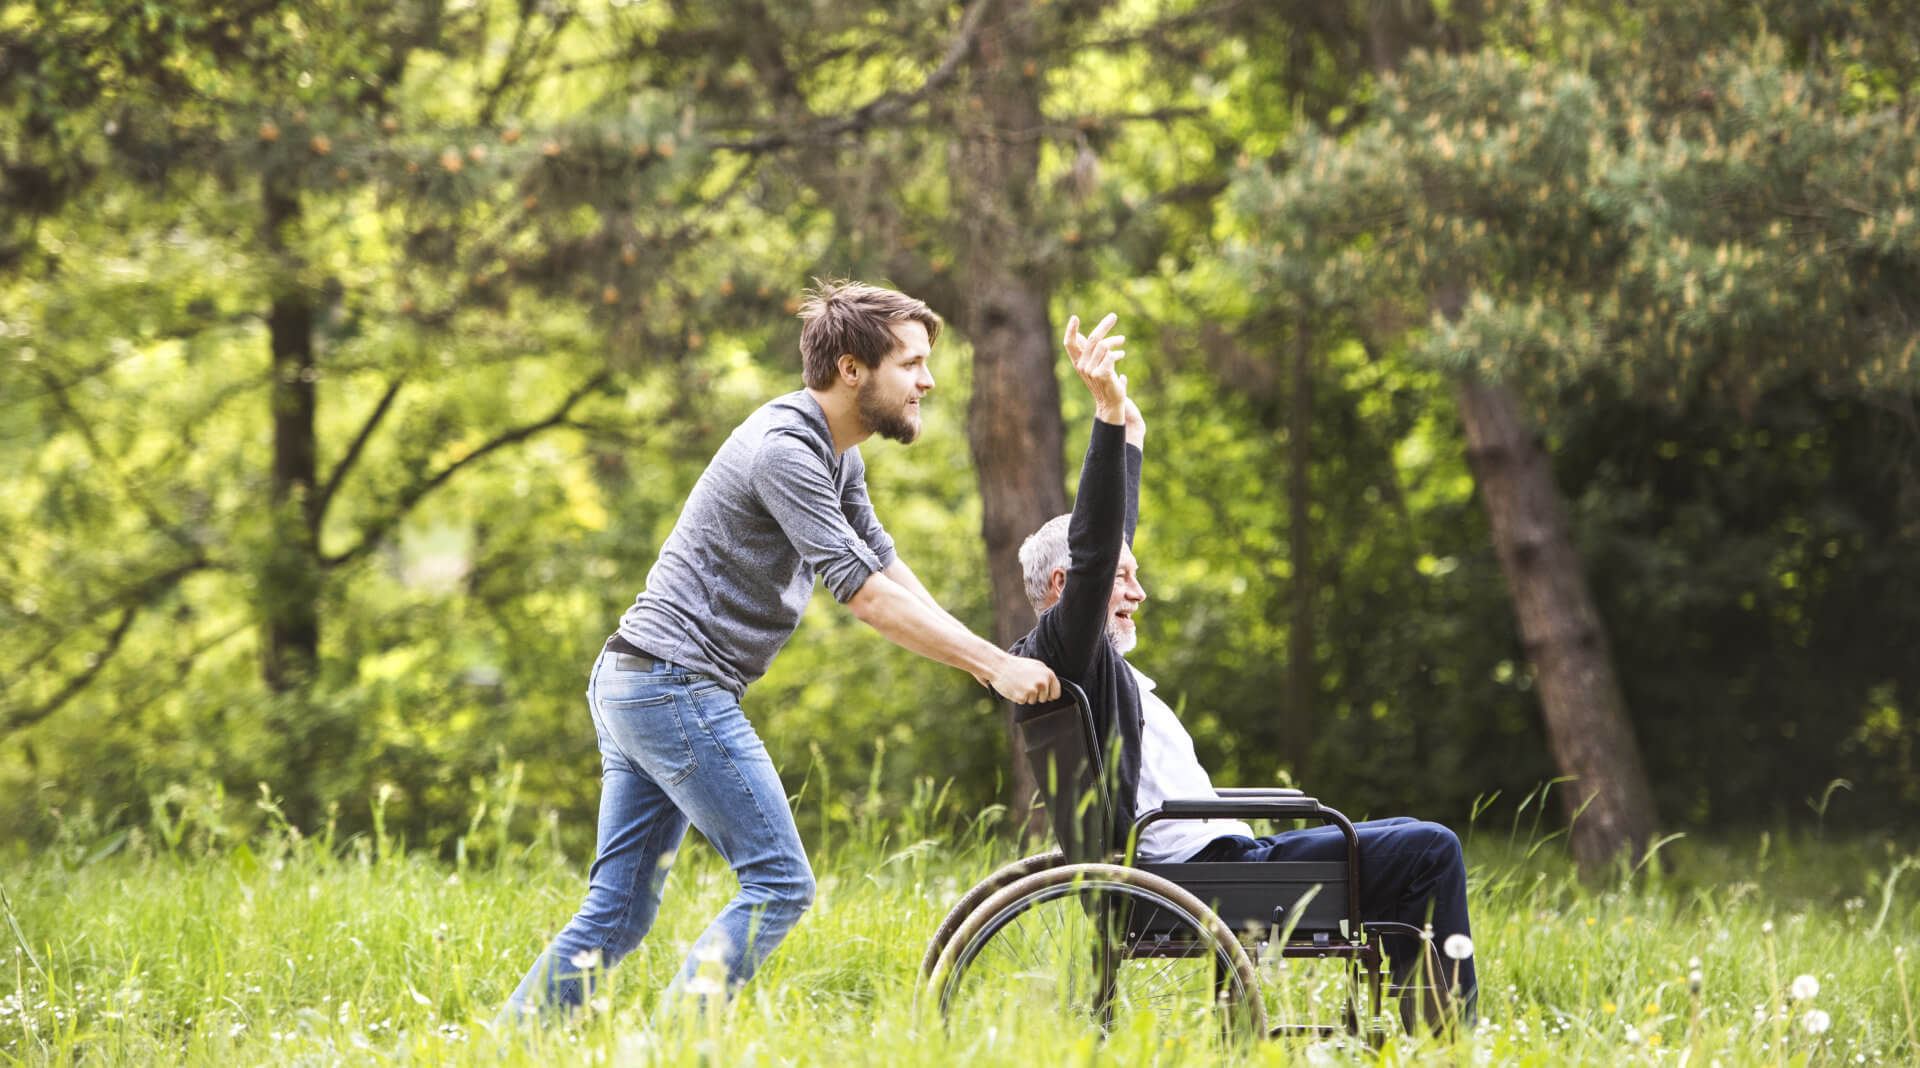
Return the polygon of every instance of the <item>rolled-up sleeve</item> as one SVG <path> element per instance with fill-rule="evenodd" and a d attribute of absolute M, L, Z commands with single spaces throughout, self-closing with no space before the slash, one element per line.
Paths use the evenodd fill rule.
<path fill-rule="evenodd" d="M 848 450 L 841 494 L 842 511 L 851 526 L 873 552 L 883 570 L 896 560 L 895 543 L 880 522 L 871 504 L 866 486 L 864 464 L 856 447 Z"/>
<path fill-rule="evenodd" d="M 841 496 L 828 463 L 813 446 L 791 433 L 772 433 L 764 440 L 755 456 L 751 476 L 755 492 L 802 559 L 810 565 L 839 603 L 845 603 L 858 592 L 870 576 L 887 565 L 843 512 Z M 891 556 L 890 539 L 886 549 Z"/>

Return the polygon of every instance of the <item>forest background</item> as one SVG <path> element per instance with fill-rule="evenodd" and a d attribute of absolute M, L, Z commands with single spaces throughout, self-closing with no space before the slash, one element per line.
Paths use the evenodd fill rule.
<path fill-rule="evenodd" d="M 1456 824 L 1554 788 L 1583 861 L 1672 832 L 1816 824 L 1910 829 L 1920 815 L 1920 552 L 1916 352 L 1920 307 L 1920 12 L 1899 0 L 1585 2 L 1098 0 L 592 2 L 547 0 L 123 3 L 9 0 L 0 6 L 0 812 L 18 853 L 81 827 L 103 853 L 179 821 L 245 827 L 263 787 L 297 826 L 382 829 L 423 850 L 463 850 L 503 803 L 584 853 L 599 786 L 584 676 L 713 449 L 755 405 L 797 386 L 797 297 L 815 276 L 891 282 L 947 317 L 922 441 L 866 448 L 876 509 L 936 598 L 1002 643 L 1030 625 L 1010 559 L 1023 535 L 1065 507 L 1090 413 L 1055 351 L 1066 315 L 1120 314 L 1150 435 L 1138 549 L 1149 594 L 1134 660 L 1179 708 L 1220 783 L 1301 782 L 1352 815 L 1414 812 Z M 944 792 L 964 812 L 1021 797 L 1002 708 L 963 675 L 892 648 L 823 596 L 746 706 L 801 803 L 829 815 Z"/>

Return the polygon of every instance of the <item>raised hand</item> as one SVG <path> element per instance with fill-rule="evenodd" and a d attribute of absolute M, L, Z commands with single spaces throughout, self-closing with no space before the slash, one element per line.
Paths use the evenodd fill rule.
<path fill-rule="evenodd" d="M 1125 356 L 1123 335 L 1108 335 L 1117 320 L 1117 315 L 1109 314 L 1086 336 L 1080 335 L 1078 316 L 1070 317 L 1063 338 L 1063 344 L 1077 373 L 1089 389 L 1095 400 L 1097 418 L 1105 422 L 1118 424 L 1124 422 L 1127 399 L 1125 377 L 1117 372 L 1117 362 Z"/>

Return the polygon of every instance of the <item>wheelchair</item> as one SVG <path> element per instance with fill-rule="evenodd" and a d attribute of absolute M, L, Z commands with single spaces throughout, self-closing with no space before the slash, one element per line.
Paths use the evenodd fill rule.
<path fill-rule="evenodd" d="M 1382 996 L 1397 1000 L 1402 1025 L 1440 1027 L 1449 1008 L 1443 970 L 1430 933 L 1398 922 L 1368 921 L 1360 912 L 1359 841 L 1346 816 L 1295 789 L 1218 788 L 1214 797 L 1170 799 L 1132 822 L 1123 839 L 1090 702 L 1081 688 L 1063 679 L 1061 700 L 1025 709 L 1020 721 L 1026 752 L 1061 849 L 1006 864 L 966 892 L 941 923 L 922 957 L 920 993 L 953 1026 L 983 1025 L 1008 1013 L 1062 1012 L 1107 1034 L 1144 1025 L 1164 1039 L 1349 1034 L 1373 1044 L 1391 1034 L 1391 1022 L 1381 1016 Z M 1349 846 L 1345 861 L 1136 863 L 1133 852 L 1142 830 L 1158 821 L 1214 818 L 1318 821 L 1340 827 Z M 1260 977 L 1263 960 L 1275 971 L 1302 957 L 1314 960 L 1313 994 L 1285 998 L 1291 1019 L 1271 1023 Z M 1400 986 L 1384 982 L 1382 937 L 1408 935 L 1423 955 Z"/>

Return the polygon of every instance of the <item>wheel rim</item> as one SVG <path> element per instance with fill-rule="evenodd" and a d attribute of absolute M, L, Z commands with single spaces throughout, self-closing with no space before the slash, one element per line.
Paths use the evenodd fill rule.
<path fill-rule="evenodd" d="M 941 1013 L 954 1022 L 996 1018 L 1007 1013 L 1047 1012 L 1084 1022 L 1105 1031 L 1124 1031 L 1144 1024 L 1169 1040 L 1205 1037 L 1211 1040 L 1250 1027 L 1249 1000 L 1258 996 L 1247 984 L 1233 954 L 1191 909 L 1150 888 L 1104 878 L 1084 878 L 1035 889 L 1000 909 L 960 946 L 940 992 Z M 1153 925 L 1173 932 L 1163 939 L 1140 939 L 1138 921 L 1155 912 L 1167 922 Z M 1151 956 L 1102 950 L 1102 945 L 1128 945 Z M 1103 926 L 1117 936 L 1102 941 Z"/>

